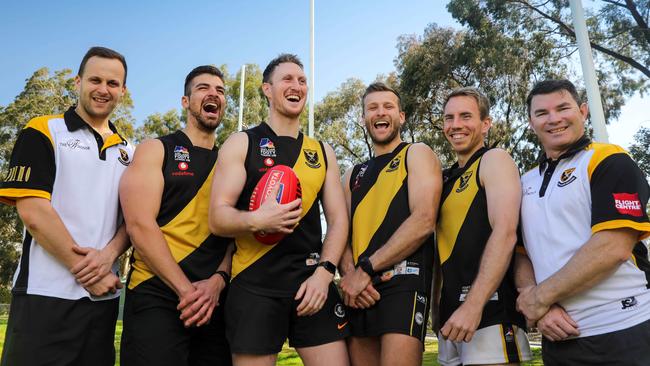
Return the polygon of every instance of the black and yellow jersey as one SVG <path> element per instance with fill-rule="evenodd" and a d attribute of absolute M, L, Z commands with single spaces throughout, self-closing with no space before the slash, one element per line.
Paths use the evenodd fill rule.
<path fill-rule="evenodd" d="M 410 145 L 403 142 L 395 148 L 392 152 L 375 157 L 353 168 L 350 178 L 349 186 L 351 193 L 351 211 L 352 223 L 350 236 L 355 265 L 361 257 L 368 257 L 384 245 L 410 215 L 408 184 L 407 155 Z M 384 294 L 401 291 L 416 291 L 429 293 L 431 284 L 434 246 L 432 235 L 412 255 L 383 271 L 375 281 L 377 290 Z"/>
<path fill-rule="evenodd" d="M 217 269 L 223 258 L 230 239 L 218 237 L 210 233 L 208 225 L 208 214 L 211 184 L 218 152 L 216 147 L 210 150 L 195 146 L 181 130 L 172 134 L 159 138 L 164 147 L 164 159 L 162 169 L 164 184 L 160 210 L 156 219 L 174 258 L 190 281 L 193 282 L 209 278 Z M 144 262 L 136 250 L 132 257 L 132 267 L 128 282 L 128 289 L 177 300 L 177 296 Z"/>
<path fill-rule="evenodd" d="M 444 324 L 456 309 L 463 303 L 478 273 L 483 252 L 492 231 L 489 220 L 486 193 L 480 182 L 479 172 L 482 155 L 490 149 L 482 148 L 471 157 L 462 169 L 457 163 L 443 172 L 443 186 L 437 231 L 437 245 L 442 271 L 442 288 L 440 304 L 440 325 Z M 517 293 L 514 281 L 512 261 L 502 281 L 496 291 L 485 305 L 479 329 L 501 323 L 515 324 L 523 328 L 525 324 L 523 317 L 515 309 Z"/>
<path fill-rule="evenodd" d="M 294 296 L 300 285 L 314 271 L 319 260 L 322 247 L 322 234 L 319 202 L 322 197 L 322 188 L 325 181 L 327 162 L 324 148 L 321 142 L 299 133 L 297 138 L 286 136 L 277 136 L 265 122 L 244 132 L 248 135 L 248 150 L 245 161 L 246 182 L 236 206 L 241 210 L 248 210 L 250 197 L 258 181 L 269 168 L 275 165 L 287 165 L 294 170 L 301 183 L 302 195 L 302 218 L 292 234 L 286 236 L 275 245 L 260 244 L 251 233 L 236 238 L 236 251 L 233 256 L 232 269 L 233 281 L 252 292 L 268 296 L 288 297 Z"/>

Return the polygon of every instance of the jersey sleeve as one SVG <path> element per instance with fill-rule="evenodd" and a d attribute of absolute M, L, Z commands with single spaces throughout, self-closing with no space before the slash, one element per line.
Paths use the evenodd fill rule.
<path fill-rule="evenodd" d="M 51 139 L 48 135 L 49 131 L 42 131 L 42 128 L 32 128 L 29 123 L 19 134 L 13 149 L 8 167 L 0 184 L 0 201 L 6 204 L 15 205 L 16 199 L 26 197 L 38 197 L 50 199 L 54 182 L 56 169 L 55 164 L 54 151 Z"/>
<path fill-rule="evenodd" d="M 604 230 L 622 228 L 631 228 L 640 232 L 640 239 L 650 236 L 650 224 L 646 209 L 650 192 L 650 188 L 644 174 L 628 154 L 622 152 L 609 155 L 599 162 L 593 171 L 590 182 L 592 202 L 592 215 L 591 219 L 592 233 Z"/>

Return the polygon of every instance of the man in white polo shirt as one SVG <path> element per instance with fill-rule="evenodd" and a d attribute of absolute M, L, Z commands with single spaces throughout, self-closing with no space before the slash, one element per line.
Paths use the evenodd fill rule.
<path fill-rule="evenodd" d="M 527 97 L 530 123 L 544 150 L 540 164 L 522 177 L 521 229 L 528 258 L 517 256 L 517 279 L 520 290 L 517 306 L 531 324 L 535 322 L 545 337 L 543 344 L 544 365 L 650 365 L 650 267 L 647 247 L 639 241 L 650 235 L 650 228 L 646 208 L 650 189 L 643 173 L 623 149 L 615 145 L 592 142 L 585 134 L 584 124 L 588 114 L 587 105 L 580 102 L 574 85 L 566 80 L 548 80 L 537 83 Z"/>
<path fill-rule="evenodd" d="M 75 83 L 79 96 L 78 105 L 59 115 L 37 117 L 29 121 L 18 137 L 11 156 L 9 167 L 0 186 L 0 201 L 15 205 L 26 229 L 19 266 L 14 277 L 12 300 L 1 362 L 1 366 L 61 365 L 114 365 L 114 330 L 117 317 L 120 282 L 116 274 L 116 258 L 128 247 L 128 239 L 119 212 L 118 183 L 133 154 L 133 147 L 119 135 L 109 118 L 125 91 L 126 62 L 121 54 L 103 47 L 93 47 L 83 57 Z"/>

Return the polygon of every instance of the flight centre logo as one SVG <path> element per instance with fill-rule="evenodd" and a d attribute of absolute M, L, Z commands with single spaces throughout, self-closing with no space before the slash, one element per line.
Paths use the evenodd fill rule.
<path fill-rule="evenodd" d="M 128 153 L 125 149 L 119 148 L 119 152 L 120 156 L 118 157 L 118 161 L 122 164 L 126 166 L 128 166 L 130 163 L 130 158 Z"/>
<path fill-rule="evenodd" d="M 259 145 L 260 151 L 260 155 L 264 157 L 276 157 L 276 149 L 273 142 L 268 138 L 262 138 L 260 141 Z"/>
<path fill-rule="evenodd" d="M 644 213 L 640 199 L 638 193 L 613 193 L 614 204 L 616 209 L 620 214 L 633 216 L 636 217 L 642 217 Z"/>
<path fill-rule="evenodd" d="M 572 174 L 575 170 L 575 168 L 569 168 L 564 171 L 561 175 L 560 179 L 557 184 L 558 187 L 564 187 L 571 183 L 577 179 L 578 178 Z"/>
<path fill-rule="evenodd" d="M 463 174 L 459 179 L 459 187 L 456 189 L 456 193 L 460 193 L 466 189 L 469 185 L 470 179 L 473 175 L 473 171 L 468 171 Z"/>
<path fill-rule="evenodd" d="M 399 168 L 401 160 L 401 158 L 400 156 L 396 156 L 396 157 L 392 159 L 390 163 L 388 169 L 387 168 L 385 172 L 391 172 L 395 171 Z"/>
<path fill-rule="evenodd" d="M 174 161 L 190 162 L 190 157 L 189 152 L 187 148 L 183 146 L 175 146 L 174 151 Z"/>
<path fill-rule="evenodd" d="M 318 154 L 316 150 L 308 149 L 303 149 L 303 153 L 306 160 L 306 165 L 312 168 L 316 169 L 321 167 Z"/>

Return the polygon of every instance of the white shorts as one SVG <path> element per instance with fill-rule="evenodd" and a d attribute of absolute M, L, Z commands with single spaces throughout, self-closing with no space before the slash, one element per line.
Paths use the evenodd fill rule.
<path fill-rule="evenodd" d="M 455 342 L 444 339 L 440 333 L 438 335 L 438 360 L 441 365 L 446 366 L 482 364 L 493 364 L 516 363 L 530 360 L 532 356 L 526 334 L 523 330 L 514 325 L 502 324 L 498 324 L 482 328 L 477 330 L 470 342 Z"/>

